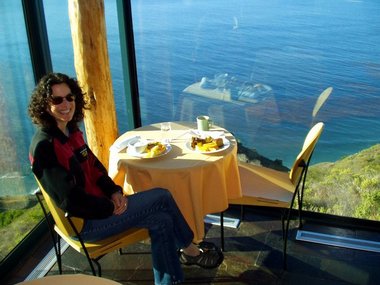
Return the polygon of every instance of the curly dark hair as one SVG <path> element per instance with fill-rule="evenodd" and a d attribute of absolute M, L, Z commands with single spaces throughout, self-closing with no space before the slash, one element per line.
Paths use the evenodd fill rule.
<path fill-rule="evenodd" d="M 76 106 L 74 115 L 72 120 L 68 124 L 69 127 L 78 127 L 78 123 L 82 121 L 84 117 L 84 110 L 88 109 L 85 97 L 83 92 L 76 79 L 70 77 L 64 74 L 60 73 L 50 73 L 41 78 L 31 95 L 30 102 L 28 108 L 28 112 L 34 124 L 44 127 L 51 127 L 56 126 L 56 120 L 51 116 L 47 110 L 49 106 L 49 99 L 52 95 L 52 86 L 57 84 L 66 83 L 70 89 L 71 93 L 75 95 L 75 102 Z"/>

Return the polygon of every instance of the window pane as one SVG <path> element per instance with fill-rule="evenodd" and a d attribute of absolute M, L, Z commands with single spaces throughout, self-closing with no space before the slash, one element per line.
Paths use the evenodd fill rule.
<path fill-rule="evenodd" d="M 30 164 L 28 158 L 28 147 L 33 132 L 33 128 L 27 115 L 27 108 L 29 97 L 34 85 L 34 81 L 23 15 L 21 1 L 6 0 L 8 1 L 0 1 L 0 115 L 0 232 L 1 239 L 0 254 L 0 261 L 23 239 L 42 217 L 42 213 L 32 193 L 36 186 L 35 182 L 30 170 Z"/>
<path fill-rule="evenodd" d="M 297 0 L 280 3 L 276 1 L 243 0 L 237 1 L 221 0 L 215 1 L 171 1 L 132 1 L 133 20 L 142 120 L 143 124 L 161 121 L 180 120 L 195 121 L 196 116 L 202 114 L 211 116 L 215 123 L 224 127 L 234 133 L 241 143 L 239 150 L 256 162 L 260 154 L 273 162 L 273 168 L 282 162 L 283 166 L 290 168 L 303 143 L 307 131 L 317 121 L 324 121 L 326 126 L 313 157 L 308 181 L 311 188 L 306 193 L 307 209 L 340 215 L 380 220 L 377 209 L 380 205 L 379 151 L 380 115 L 380 59 L 378 55 L 380 43 L 379 22 L 380 3 L 373 1 L 306 1 Z M 334 90 L 324 103 L 319 106 L 318 98 L 328 86 Z M 377 148 L 355 157 L 350 156 L 377 144 Z"/>
<path fill-rule="evenodd" d="M 53 71 L 67 74 L 71 76 L 75 76 L 73 48 L 71 37 L 70 25 L 68 13 L 68 5 L 67 1 L 53 0 L 43 0 L 46 24 L 48 34 L 49 44 L 53 68 Z"/>
<path fill-rule="evenodd" d="M 60 0 L 44 0 L 44 5 L 46 22 L 48 33 L 50 49 L 52 59 L 53 69 L 56 72 L 61 72 L 76 77 L 74 62 L 74 55 L 71 34 L 68 10 L 68 2 Z M 127 121 L 126 101 L 124 93 L 124 85 L 121 63 L 120 45 L 118 23 L 116 4 L 116 0 L 104 0 L 107 35 L 107 40 L 110 64 L 113 88 L 115 99 L 119 131 L 123 132 L 128 129 Z"/>

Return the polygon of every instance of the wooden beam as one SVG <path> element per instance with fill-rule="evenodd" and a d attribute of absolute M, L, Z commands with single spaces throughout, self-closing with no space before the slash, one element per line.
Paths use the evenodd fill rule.
<path fill-rule="evenodd" d="M 109 152 L 109 148 L 118 136 L 116 113 L 113 93 L 111 76 L 108 52 L 103 0 L 68 0 L 69 15 L 74 52 L 75 69 L 77 74 L 77 78 L 83 89 L 86 93 L 91 109 L 86 111 L 84 121 L 86 129 L 87 142 L 95 154 L 104 165 L 108 168 Z"/>

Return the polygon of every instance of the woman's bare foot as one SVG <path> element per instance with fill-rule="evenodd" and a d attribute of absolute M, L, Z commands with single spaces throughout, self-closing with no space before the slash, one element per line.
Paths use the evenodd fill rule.
<path fill-rule="evenodd" d="M 182 250 L 186 255 L 191 256 L 198 256 L 200 254 L 200 250 L 195 244 L 191 243 L 188 247 L 182 249 Z"/>

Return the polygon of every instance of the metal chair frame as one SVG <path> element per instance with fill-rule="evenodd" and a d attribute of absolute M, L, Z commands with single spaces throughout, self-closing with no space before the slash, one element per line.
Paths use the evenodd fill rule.
<path fill-rule="evenodd" d="M 282 208 L 281 220 L 282 228 L 282 237 L 284 241 L 283 248 L 283 268 L 287 270 L 287 245 L 289 233 L 289 226 L 292 212 L 296 197 L 298 202 L 298 219 L 299 221 L 298 228 L 302 228 L 303 225 L 302 220 L 302 208 L 304 192 L 305 184 L 308 170 L 310 162 L 314 152 L 315 146 L 323 129 L 323 123 L 318 123 L 320 124 L 315 128 L 319 131 L 311 144 L 310 142 L 311 148 L 310 152 L 306 162 L 304 159 L 298 160 L 298 158 L 292 168 L 293 169 L 300 169 L 299 179 L 298 180 L 291 198 L 286 208 Z M 221 247 L 223 251 L 225 247 L 224 236 L 224 228 L 223 221 L 224 213 L 222 212 L 220 213 L 221 227 Z M 241 204 L 241 220 L 245 219 L 244 218 L 244 205 L 261 206 L 253 204 L 247 203 L 245 204 Z M 304 151 L 304 147 L 301 152 Z"/>
<path fill-rule="evenodd" d="M 48 213 L 46 207 L 43 203 L 43 193 L 40 187 L 34 192 L 43 211 L 44 216 L 48 226 L 56 256 L 59 274 L 62 274 L 62 263 L 61 240 L 64 240 L 70 244 L 70 240 L 75 242 L 79 242 L 82 252 L 86 257 L 90 266 L 92 274 L 96 277 L 98 271 L 98 276 L 102 276 L 102 270 L 99 261 L 100 259 L 110 252 L 117 249 L 121 255 L 123 253 L 121 247 L 139 240 L 143 240 L 149 237 L 148 231 L 144 229 L 133 229 L 125 232 L 125 241 L 121 238 L 120 242 L 111 241 L 108 243 L 104 240 L 99 241 L 100 247 L 105 247 L 101 254 L 92 257 L 85 242 L 83 240 L 70 214 L 65 213 L 65 217 L 70 225 L 71 228 L 75 234 L 77 241 L 75 241 L 70 237 L 64 236 L 64 233 L 57 226 L 54 220 L 53 224 L 51 217 Z M 129 242 L 126 241 L 130 234 L 131 238 Z M 93 264 L 94 262 L 97 267 L 97 272 Z M 119 233 L 116 237 L 121 235 Z"/>

